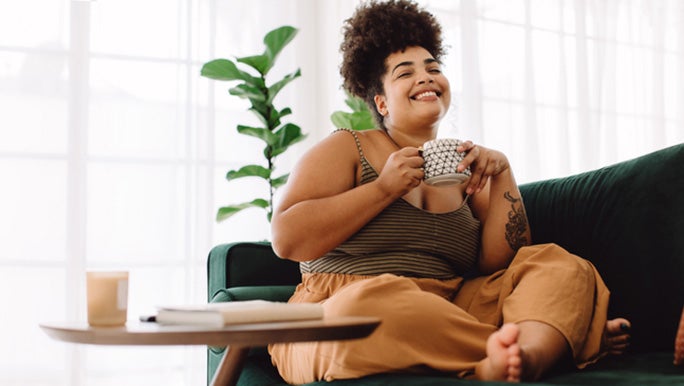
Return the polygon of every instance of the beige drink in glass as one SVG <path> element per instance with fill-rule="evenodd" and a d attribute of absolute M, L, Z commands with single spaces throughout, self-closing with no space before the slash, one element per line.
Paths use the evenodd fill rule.
<path fill-rule="evenodd" d="M 87 301 L 88 323 L 93 326 L 119 326 L 126 324 L 127 314 L 128 288 L 128 271 L 89 271 L 86 273 L 87 281 Z"/>

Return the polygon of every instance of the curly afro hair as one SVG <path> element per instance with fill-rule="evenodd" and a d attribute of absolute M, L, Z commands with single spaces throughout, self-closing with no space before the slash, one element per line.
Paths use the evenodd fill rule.
<path fill-rule="evenodd" d="M 409 47 L 419 46 L 427 50 L 435 59 L 440 60 L 444 53 L 441 27 L 434 16 L 409 0 L 390 0 L 385 2 L 371 1 L 359 6 L 352 17 L 346 20 L 342 30 L 344 38 L 340 48 L 344 58 L 339 71 L 344 80 L 343 87 L 352 94 L 363 99 L 374 113 L 376 121 L 382 126 L 382 117 L 375 108 L 374 96 L 384 94 L 382 82 L 382 78 L 386 71 L 385 60 L 390 54 L 404 50 Z"/>

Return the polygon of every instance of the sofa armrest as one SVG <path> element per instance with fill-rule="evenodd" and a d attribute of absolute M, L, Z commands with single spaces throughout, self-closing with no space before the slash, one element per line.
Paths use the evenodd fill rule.
<path fill-rule="evenodd" d="M 219 289 L 214 295 L 210 301 L 211 303 L 235 301 L 258 300 L 265 300 L 279 302 L 287 302 L 294 292 L 296 286 L 284 285 L 279 286 L 247 286 Z"/>
<path fill-rule="evenodd" d="M 301 276 L 298 263 L 292 261 L 281 259 L 276 255 L 268 242 L 239 242 L 235 243 L 217 245 L 210 251 L 207 262 L 208 288 L 207 300 L 211 301 L 218 291 L 228 288 L 248 286 L 294 286 L 301 282 Z"/>
<path fill-rule="evenodd" d="M 280 259 L 273 251 L 269 242 L 238 242 L 234 243 L 217 245 L 210 251 L 207 262 L 208 288 L 207 298 L 209 302 L 219 302 L 261 299 L 275 301 L 287 301 L 294 291 L 295 286 L 301 281 L 301 276 L 298 263 L 292 261 Z M 211 381 L 225 351 L 225 347 L 207 347 L 207 384 Z M 269 357 L 265 348 L 254 348 L 250 350 L 250 356 Z M 255 384 L 266 384 L 264 379 L 258 379 Z M 270 375 L 275 380 L 277 373 Z"/>

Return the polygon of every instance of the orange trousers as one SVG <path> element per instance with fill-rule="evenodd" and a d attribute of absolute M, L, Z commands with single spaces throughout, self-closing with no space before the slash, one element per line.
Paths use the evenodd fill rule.
<path fill-rule="evenodd" d="M 575 363 L 580 368 L 599 359 L 602 336 L 607 317 L 609 292 L 593 265 L 552 243 L 521 248 L 508 268 L 490 275 L 467 280 L 460 278 L 445 280 L 402 277 L 388 274 L 373 276 L 316 273 L 305 275 L 289 302 L 321 302 L 326 316 L 378 316 L 383 322 L 368 338 L 346 341 L 290 343 L 269 345 L 272 361 L 287 383 L 299 384 L 322 380 L 348 379 L 386 372 L 418 372 L 435 371 L 453 373 L 455 377 L 471 374 L 478 362 L 485 358 L 486 339 L 504 323 L 534 320 L 553 326 L 563 334 L 570 346 Z"/>

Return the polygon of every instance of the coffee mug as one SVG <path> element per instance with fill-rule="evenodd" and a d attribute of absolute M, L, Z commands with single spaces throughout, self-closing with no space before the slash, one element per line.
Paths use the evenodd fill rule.
<path fill-rule="evenodd" d="M 87 305 L 88 323 L 93 326 L 120 326 L 125 324 L 127 319 L 128 285 L 128 280 L 129 276 L 127 271 L 89 271 L 86 273 L 87 281 Z"/>
<path fill-rule="evenodd" d="M 422 155 L 424 159 L 424 179 L 427 184 L 437 186 L 444 186 L 458 183 L 462 183 L 470 177 L 471 173 L 469 167 L 461 172 L 457 172 L 457 167 L 464 158 L 467 153 L 456 151 L 457 147 L 461 145 L 461 141 L 457 139 L 447 138 L 430 140 L 422 145 Z"/>

